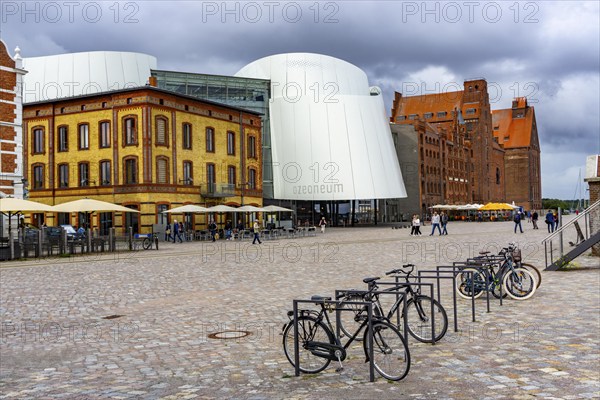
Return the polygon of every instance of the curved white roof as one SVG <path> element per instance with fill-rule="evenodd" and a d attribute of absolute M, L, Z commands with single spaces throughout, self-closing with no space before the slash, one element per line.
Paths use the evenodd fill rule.
<path fill-rule="evenodd" d="M 371 90 L 365 73 L 357 67 L 347 62 L 329 56 L 306 53 L 293 53 L 270 56 L 260 59 L 242 68 L 236 76 L 271 80 L 270 120 L 273 167 L 274 197 L 280 199 L 311 200 L 338 200 L 392 198 L 407 197 L 380 90 Z"/>
<path fill-rule="evenodd" d="M 129 52 L 95 51 L 89 52 L 73 53 L 23 59 L 23 68 L 28 71 L 24 78 L 23 99 L 24 103 L 43 101 L 133 87 L 143 86 L 147 83 L 151 73 L 151 69 L 157 69 L 157 61 L 155 57 L 146 54 Z"/>

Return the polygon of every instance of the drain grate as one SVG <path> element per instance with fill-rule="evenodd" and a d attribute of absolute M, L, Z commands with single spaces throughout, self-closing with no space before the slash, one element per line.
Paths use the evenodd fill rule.
<path fill-rule="evenodd" d="M 119 318 L 125 316 L 123 315 L 118 315 L 114 314 L 116 315 L 111 315 L 103 317 L 101 318 L 103 319 L 107 319 L 107 320 Z"/>
<path fill-rule="evenodd" d="M 228 340 L 231 339 L 238 339 L 246 337 L 252 334 L 252 333 L 248 331 L 236 330 L 227 330 L 225 331 L 217 332 L 209 334 L 207 338 L 214 339 Z"/>

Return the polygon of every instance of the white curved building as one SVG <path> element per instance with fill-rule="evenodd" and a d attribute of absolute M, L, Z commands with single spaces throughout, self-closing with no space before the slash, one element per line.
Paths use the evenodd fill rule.
<path fill-rule="evenodd" d="M 112 90 L 143 86 L 147 83 L 153 69 L 157 69 L 157 61 L 155 57 L 146 54 L 129 52 L 95 51 L 28 58 L 23 59 L 23 68 L 29 72 L 24 78 L 23 99 L 24 103 L 49 100 L 60 98 L 91 94 Z"/>
<path fill-rule="evenodd" d="M 354 65 L 329 56 L 306 53 L 291 53 L 271 56 L 254 61 L 237 72 L 236 76 L 271 80 L 270 121 L 273 173 L 274 198 L 298 200 L 338 200 L 394 198 L 407 197 L 387 118 L 381 92 L 378 88 L 369 86 L 366 74 Z"/>

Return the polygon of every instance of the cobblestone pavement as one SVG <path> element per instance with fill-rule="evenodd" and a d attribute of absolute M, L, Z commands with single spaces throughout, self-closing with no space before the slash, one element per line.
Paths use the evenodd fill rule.
<path fill-rule="evenodd" d="M 307 298 L 314 294 L 331 295 L 336 288 L 362 288 L 361 278 L 380 274 L 409 261 L 423 269 L 464 259 L 484 249 L 496 250 L 516 238 L 523 249 L 524 259 L 542 268 L 544 230 L 534 231 L 524 222 L 525 234 L 513 234 L 513 223 L 450 223 L 448 236 L 428 236 L 430 226 L 424 227 L 422 237 L 410 237 L 407 230 L 384 228 L 329 229 L 315 237 L 266 241 L 261 245 L 237 242 L 166 244 L 157 251 L 1 263 L 0 268 L 0 399 L 39 399 L 158 398 L 173 399 L 236 398 L 259 399 L 282 398 L 309 399 L 324 398 L 505 399 L 552 398 L 575 399 L 600 397 L 600 269 L 590 268 L 564 272 L 543 272 L 543 284 L 529 301 L 505 301 L 501 308 L 495 299 L 488 314 L 483 300 L 476 301 L 476 323 L 471 320 L 469 301 L 458 302 L 458 333 L 453 331 L 449 282 L 441 289 L 451 325 L 447 336 L 435 346 L 410 341 L 412 364 L 409 375 L 402 382 L 389 382 L 378 376 L 371 384 L 361 345 L 351 347 L 344 371 L 338 374 L 333 366 L 318 374 L 297 376 L 283 354 L 280 333 L 294 298 Z M 244 338 L 224 340 L 207 338 L 210 333 L 241 329 L 252 333 Z M 587 257 L 577 260 L 580 266 L 597 267 L 598 259 Z"/>

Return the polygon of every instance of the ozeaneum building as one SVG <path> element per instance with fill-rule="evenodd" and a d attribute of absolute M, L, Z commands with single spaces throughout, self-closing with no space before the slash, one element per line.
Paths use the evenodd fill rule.
<path fill-rule="evenodd" d="M 264 58 L 249 64 L 232 77 L 156 70 L 156 58 L 145 54 L 116 52 L 90 52 L 24 59 L 24 65 L 29 72 L 24 83 L 24 103 L 35 107 L 29 108 L 27 138 L 29 152 L 39 141 L 40 130 L 33 131 L 36 110 L 48 101 L 56 111 L 57 101 L 67 98 L 79 101 L 91 96 L 95 99 L 118 91 L 119 96 L 132 89 L 153 86 L 174 94 L 210 101 L 209 107 L 231 108 L 230 121 L 237 121 L 239 129 L 229 128 L 216 133 L 216 144 L 229 130 L 242 138 L 246 129 L 257 130 L 260 137 L 254 142 L 259 149 L 255 159 L 262 161 L 255 174 L 261 182 L 253 184 L 252 193 L 261 187 L 266 203 L 277 203 L 281 200 L 311 201 L 303 205 L 314 220 L 322 213 L 334 215 L 349 209 L 347 201 L 361 199 L 367 200 L 406 197 L 405 190 L 380 89 L 369 86 L 366 74 L 354 65 L 332 57 L 305 53 L 283 54 Z M 179 144 L 169 151 L 169 184 L 190 186 L 190 182 L 175 174 L 183 169 L 174 162 L 180 158 Z M 241 190 L 239 201 L 221 197 L 222 202 L 244 203 L 243 192 L 249 188 L 249 170 L 235 176 L 236 190 Z M 157 129 L 153 115 L 145 115 L 142 107 L 138 122 L 148 138 L 154 137 Z M 167 111 L 168 135 L 174 135 L 173 145 L 183 138 L 183 127 L 173 123 Z M 49 166 L 42 179 L 46 188 L 62 181 Z M 59 142 L 59 129 L 48 126 L 44 146 Z M 216 170 L 214 184 L 232 185 L 230 176 Z M 121 120 L 115 120 L 110 129 L 116 129 L 113 146 L 121 142 Z M 77 125 L 78 112 L 83 118 L 89 111 L 84 105 L 79 112 L 69 109 L 71 123 Z M 205 171 L 196 171 L 192 186 L 206 184 Z M 148 159 L 145 173 L 149 180 L 156 174 L 156 163 Z M 101 186 L 103 179 L 84 179 L 87 186 Z M 241 146 L 236 156 L 249 152 L 241 138 L 234 146 Z M 260 115 L 263 123 L 250 124 L 251 115 Z M 199 195 L 192 203 L 207 204 L 206 197 Z M 111 171 L 115 185 L 122 172 Z M 204 164 L 203 155 L 197 152 L 198 165 Z M 169 208 L 179 205 L 177 199 L 169 200 Z M 26 165 L 29 177 L 35 175 L 31 165 Z M 123 167 L 121 160 L 114 160 L 114 167 Z M 118 202 L 126 204 L 131 200 L 120 197 Z M 80 175 L 79 167 L 68 176 Z M 74 190 L 74 195 L 84 196 L 83 192 Z M 73 180 L 78 186 L 82 181 L 79 177 Z M 151 224 L 148 220 L 140 224 L 147 227 Z M 57 149 L 46 147 L 49 154 Z M 230 181 L 220 182 L 219 175 Z M 230 112 L 218 112 L 219 117 Z M 244 168 L 241 160 L 237 168 Z M 344 201 L 347 207 L 338 207 Z M 193 131 L 205 130 L 203 126 Z M 166 102 L 160 106 L 170 107 Z"/>

